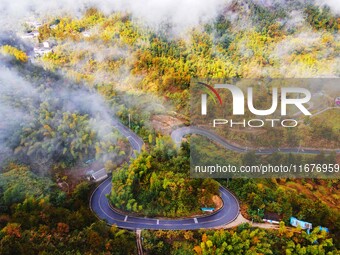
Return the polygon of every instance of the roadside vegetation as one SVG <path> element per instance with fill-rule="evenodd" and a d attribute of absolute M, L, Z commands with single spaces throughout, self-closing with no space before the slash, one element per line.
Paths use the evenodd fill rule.
<path fill-rule="evenodd" d="M 306 78 L 334 76 L 339 75 L 338 64 L 339 45 L 338 34 L 339 20 L 328 8 L 321 9 L 311 5 L 304 6 L 304 20 L 297 24 L 291 24 L 289 11 L 296 12 L 302 8 L 292 3 L 285 9 L 281 7 L 271 11 L 259 5 L 249 3 L 251 21 L 254 25 L 243 28 L 241 21 L 230 22 L 226 16 L 221 15 L 212 22 L 189 32 L 186 38 L 168 36 L 167 31 L 157 32 L 134 21 L 129 15 L 116 13 L 107 17 L 94 9 L 89 10 L 82 18 L 61 17 L 53 18 L 40 29 L 40 41 L 47 40 L 55 41 L 57 45 L 52 52 L 43 56 L 40 63 L 52 70 L 63 70 L 68 77 L 75 80 L 83 80 L 109 100 L 115 100 L 115 95 L 122 93 L 139 95 L 143 92 L 160 98 L 159 102 L 167 106 L 172 105 L 172 110 L 187 117 L 189 116 L 190 93 L 189 89 L 191 77 L 216 79 L 239 78 Z M 295 132 L 289 132 L 287 128 L 261 128 L 257 130 L 245 129 L 245 132 L 235 129 L 230 129 L 226 132 L 221 131 L 229 140 L 248 146 L 295 146 L 336 148 L 339 143 L 339 128 L 333 128 L 331 119 L 327 119 L 322 125 L 318 125 L 316 120 L 305 118 Z M 152 114 L 159 112 L 152 110 L 151 115 L 147 116 L 151 108 L 139 107 L 131 107 L 127 101 L 122 103 L 126 108 L 124 119 L 129 114 L 135 117 L 138 123 L 139 115 L 146 117 L 141 124 L 148 123 Z M 265 87 L 256 87 L 255 102 L 261 102 L 272 98 Z M 240 14 L 246 11 L 243 5 L 235 4 L 235 11 Z M 332 95 L 322 107 L 334 106 Z M 53 28 L 49 27 L 56 19 L 60 22 Z"/>
<path fill-rule="evenodd" d="M 4 173 L 0 174 L 0 251 L 0 255 L 25 254 L 109 254 L 136 254 L 135 234 L 129 231 L 119 229 L 114 226 L 110 227 L 104 222 L 98 220 L 88 207 L 88 201 L 94 186 L 86 182 L 80 183 L 68 194 L 62 190 L 48 178 L 42 178 L 32 173 L 28 166 L 12 164 L 4 169 Z"/>
<path fill-rule="evenodd" d="M 176 149 L 170 138 L 160 130 L 155 130 L 151 120 L 154 115 L 161 114 L 179 117 L 189 123 L 190 81 L 192 77 L 231 78 L 305 78 L 339 76 L 339 38 L 340 18 L 329 9 L 297 1 L 287 1 L 287 6 L 277 5 L 267 8 L 254 1 L 237 1 L 212 21 L 190 30 L 185 37 L 175 36 L 168 30 L 157 31 L 136 21 L 127 13 L 104 14 L 91 7 L 80 17 L 67 16 L 47 17 L 39 29 L 38 42 L 48 41 L 55 47 L 48 53 L 31 61 L 30 53 L 19 43 L 0 42 L 0 111 L 2 119 L 0 125 L 0 254 L 136 254 L 135 234 L 129 231 L 107 226 L 105 222 L 99 221 L 88 207 L 88 199 L 95 186 L 79 177 L 71 187 L 64 188 L 71 171 L 78 168 L 90 168 L 84 162 L 93 160 L 112 174 L 113 189 L 109 199 L 114 206 L 130 213 L 149 216 L 182 217 L 201 214 L 200 207 L 215 207 L 213 197 L 218 194 L 218 182 L 211 179 L 191 179 L 189 175 L 189 142 L 184 142 L 180 150 Z M 143 247 L 148 254 L 340 254 L 339 180 L 297 179 L 243 179 L 221 180 L 222 184 L 233 191 L 240 200 L 243 215 L 259 223 L 266 213 L 275 213 L 282 221 L 279 230 L 265 230 L 243 225 L 233 229 L 189 231 L 143 231 Z M 239 132 L 239 130 L 225 134 L 232 142 L 245 146 L 293 146 L 338 148 L 340 140 L 337 109 L 304 120 L 296 133 L 281 129 Z M 123 163 L 130 159 L 131 149 L 127 141 L 113 126 L 113 115 L 140 136 L 146 144 L 141 153 L 127 165 Z M 216 149 L 215 157 L 226 157 L 231 164 L 254 164 L 259 158 L 251 152 L 244 155 L 227 152 L 202 139 L 207 145 L 199 152 L 202 158 Z M 263 158 L 267 162 L 303 162 L 313 160 L 320 162 L 340 162 L 337 155 L 302 156 L 274 154 Z M 299 229 L 287 229 L 290 215 L 330 229 L 329 234 L 314 229 L 310 235 Z M 258 89 L 259 99 L 266 99 L 263 88 Z M 229 19 L 229 14 L 236 14 L 243 18 Z M 334 100 L 330 98 L 325 104 L 331 107 Z"/>
<path fill-rule="evenodd" d="M 251 227 L 247 224 L 240 225 L 239 227 L 233 229 L 223 230 L 177 231 L 143 231 L 142 235 L 144 239 L 144 248 L 148 254 L 153 255 L 159 254 L 184 255 L 194 254 L 203 255 L 215 255 L 230 254 L 234 255 L 243 254 L 283 254 L 287 255 L 296 254 L 325 254 L 334 255 L 339 253 L 335 250 L 331 239 L 327 237 L 326 233 L 318 230 L 313 231 L 310 235 L 300 231 L 294 231 L 288 228 L 282 223 L 278 230 L 265 230 Z"/>
<path fill-rule="evenodd" d="M 149 216 L 163 216 L 172 218 L 202 214 L 200 207 L 216 207 L 213 201 L 213 196 L 219 194 L 219 184 L 215 181 L 211 179 L 190 179 L 188 170 L 189 168 L 189 153 L 187 145 L 184 145 L 178 153 L 170 138 L 157 138 L 153 141 L 151 136 L 151 143 L 152 147 L 147 151 L 143 151 L 130 165 L 126 165 L 113 174 L 112 182 L 114 187 L 111 192 L 110 199 L 114 206 L 131 212 Z"/>

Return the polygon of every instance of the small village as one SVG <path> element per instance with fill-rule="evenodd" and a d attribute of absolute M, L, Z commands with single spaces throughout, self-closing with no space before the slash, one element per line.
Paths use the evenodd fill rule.
<path fill-rule="evenodd" d="M 20 35 L 21 39 L 28 42 L 33 44 L 34 46 L 33 51 L 33 55 L 31 55 L 31 57 L 36 58 L 40 57 L 48 53 L 53 52 L 53 48 L 57 45 L 53 45 L 51 42 L 47 41 L 39 42 L 39 29 L 42 25 L 42 23 L 32 18 L 30 20 L 25 22 L 24 27 L 25 25 L 25 32 L 21 34 Z M 49 27 L 52 29 L 56 27 L 56 24 L 54 24 Z"/>

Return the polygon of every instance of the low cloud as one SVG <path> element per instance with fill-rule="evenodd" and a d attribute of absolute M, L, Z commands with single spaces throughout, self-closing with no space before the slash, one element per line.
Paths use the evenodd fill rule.
<path fill-rule="evenodd" d="M 115 11 L 119 11 L 131 13 L 133 18 L 142 20 L 151 26 L 156 27 L 162 26 L 162 24 L 171 24 L 174 30 L 180 32 L 186 29 L 215 18 L 218 13 L 223 10 L 224 7 L 232 1 L 230 0 L 213 0 L 209 1 L 199 0 L 165 0 L 161 1 L 157 0 L 119 0 L 115 1 L 97 0 L 88 0 L 84 1 L 78 0 L 71 1 L 65 0 L 54 1 L 34 0 L 30 1 L 12 0 L 2 0 L 0 3 L 1 19 L 2 27 L 13 27 L 18 25 L 18 19 L 22 20 L 35 14 L 40 17 L 46 14 L 59 15 L 63 13 L 72 13 L 79 16 L 87 7 L 95 7 L 107 14 L 111 13 Z"/>
<path fill-rule="evenodd" d="M 322 6 L 326 5 L 329 6 L 334 13 L 340 15 L 340 5 L 339 0 L 316 0 L 316 3 Z"/>
<path fill-rule="evenodd" d="M 213 0 L 209 1 L 201 0 L 117 0 L 113 1 L 105 0 L 76 0 L 72 1 L 64 0 L 55 1 L 33 0 L 29 1 L 13 0 L 0 0 L 0 9 L 1 15 L 0 20 L 1 30 L 18 30 L 18 25 L 33 16 L 42 18 L 47 15 L 54 15 L 71 14 L 77 17 L 81 16 L 87 8 L 92 7 L 97 8 L 106 14 L 110 14 L 116 11 L 130 13 L 133 19 L 137 19 L 150 26 L 157 29 L 166 27 L 171 24 L 172 30 L 176 34 L 181 34 L 191 28 L 214 19 L 220 14 L 224 12 L 234 0 Z M 256 4 L 270 8 L 274 6 L 289 6 L 291 3 L 285 0 L 251 0 Z M 315 4 L 321 5 L 329 5 L 334 13 L 340 14 L 340 6 L 338 0 L 315 0 Z M 296 3 L 303 4 L 304 0 L 295 0 Z"/>
<path fill-rule="evenodd" d="M 103 98 L 98 94 L 82 86 L 74 85 L 69 81 L 30 65 L 18 69 L 7 59 L 0 56 L 0 158 L 0 162 L 9 156 L 20 144 L 21 135 L 25 129 L 35 129 L 35 125 L 43 125 L 38 120 L 45 117 L 41 117 L 41 110 L 46 104 L 46 109 L 56 114 L 55 116 L 51 116 L 48 120 L 52 128 L 57 128 L 61 120 L 61 113 L 76 113 L 89 116 L 89 128 L 96 133 L 97 140 L 100 142 L 104 141 L 113 144 L 118 140 L 112 136 L 114 119 L 114 112 L 106 104 Z M 62 149 L 57 143 L 53 150 L 43 151 L 44 167 L 39 169 L 39 171 L 47 171 L 51 162 L 50 157 Z M 59 143 L 61 138 L 45 138 L 41 141 L 32 141 L 36 143 L 34 146 L 41 146 L 38 144 L 47 142 L 49 141 Z M 34 76 L 35 71 L 39 72 L 39 77 Z M 32 162 L 37 161 L 36 158 L 32 158 Z M 76 131 L 74 135 L 79 135 Z"/>

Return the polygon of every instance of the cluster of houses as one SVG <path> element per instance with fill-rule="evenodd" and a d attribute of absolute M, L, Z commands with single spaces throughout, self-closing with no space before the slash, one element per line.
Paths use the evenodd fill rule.
<path fill-rule="evenodd" d="M 39 57 L 44 55 L 45 54 L 53 51 L 53 48 L 50 42 L 46 41 L 41 43 L 39 43 L 38 39 L 39 35 L 40 35 L 38 30 L 42 25 L 43 24 L 39 22 L 34 20 L 32 21 L 27 21 L 26 24 L 28 28 L 28 32 L 25 33 L 21 35 L 21 38 L 25 40 L 31 40 L 35 45 L 33 49 L 34 57 Z"/>
<path fill-rule="evenodd" d="M 27 32 L 21 35 L 20 37 L 25 40 L 30 40 L 33 44 L 34 42 L 35 46 L 33 50 L 35 58 L 43 56 L 43 55 L 48 53 L 53 52 L 53 47 L 55 46 L 52 42 L 46 41 L 39 43 L 38 36 L 39 38 L 39 29 L 42 25 L 43 24 L 31 18 L 31 21 L 26 21 Z M 85 31 L 84 28 L 81 32 L 81 34 L 84 38 L 88 38 L 92 36 L 92 33 L 89 31 Z M 61 21 L 57 19 L 52 23 L 49 25 L 50 29 L 53 29 L 57 27 L 57 26 L 60 22 Z"/>

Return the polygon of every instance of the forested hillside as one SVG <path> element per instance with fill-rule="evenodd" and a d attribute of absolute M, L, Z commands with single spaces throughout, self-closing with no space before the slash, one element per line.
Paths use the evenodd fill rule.
<path fill-rule="evenodd" d="M 1 192 L 0 201 L 1 205 L 0 228 L 0 254 L 8 255 L 17 254 L 102 254 L 110 253 L 119 254 L 136 254 L 135 238 L 133 233 L 113 227 L 109 228 L 105 223 L 97 220 L 88 207 L 88 198 L 92 188 L 90 184 L 85 182 L 81 183 L 69 194 L 61 191 L 59 187 L 47 178 L 42 178 L 33 174 L 29 168 L 21 165 L 10 164 L 5 170 L 4 168 L 5 173 L 0 174 L 0 188 Z"/>
<path fill-rule="evenodd" d="M 235 0 L 189 3 L 185 1 L 179 5 L 185 11 L 176 14 L 172 0 L 159 5 L 146 0 L 145 5 L 128 1 L 119 8 L 90 0 L 86 6 L 80 3 L 61 0 L 53 4 L 36 0 L 26 4 L 13 0 L 13 6 L 6 0 L 0 6 L 4 13 L 0 20 L 0 254 L 137 254 L 136 237 L 134 232 L 107 225 L 89 209 L 90 196 L 97 186 L 88 174 L 104 168 L 112 180 L 112 191 L 107 197 L 110 204 L 126 215 L 172 218 L 203 214 L 201 207 L 219 207 L 221 201 L 217 198 L 220 184 L 232 191 L 240 202 L 242 215 L 251 222 L 261 223 L 265 215 L 275 215 L 281 222 L 276 230 L 244 224 L 225 229 L 190 231 L 142 231 L 142 245 L 146 254 L 339 254 L 340 242 L 340 205 L 339 179 L 305 179 L 283 178 L 257 179 L 190 179 L 190 145 L 195 138 L 204 144 L 197 153 L 197 157 L 217 162 L 226 157 L 229 163 L 236 165 L 264 162 L 273 164 L 314 162 L 339 163 L 339 153 L 312 155 L 274 153 L 261 157 L 252 152 L 242 154 L 223 149 L 210 141 L 199 136 L 186 137 L 181 145 L 176 147 L 168 134 L 179 126 L 190 125 L 190 83 L 193 78 L 225 79 L 238 78 L 338 78 L 340 74 L 339 10 L 333 0 L 327 6 L 320 0 L 311 1 L 293 0 Z M 334 97 L 340 96 L 333 93 L 321 104 L 328 109 L 312 118 L 298 116 L 300 123 L 296 133 L 287 129 L 233 130 L 224 134 L 231 143 L 243 147 L 311 147 L 333 149 L 340 148 L 339 108 L 334 105 Z M 132 150 L 130 138 L 117 131 L 117 120 L 142 138 L 144 145 L 140 153 Z M 288 226 L 290 216 L 312 223 L 314 228 L 309 235 L 305 230 Z M 256 99 L 265 102 L 270 94 L 265 88 L 258 86 Z M 53 11 L 44 12 L 44 6 L 50 5 Z M 319 230 L 318 226 L 329 228 L 329 233 Z M 25 16 L 26 20 L 16 19 L 17 15 Z M 196 6 L 203 6 L 207 11 L 198 10 Z M 318 111 L 311 106 L 313 114 Z"/>
<path fill-rule="evenodd" d="M 199 231 L 147 231 L 143 232 L 143 237 L 147 240 L 145 243 L 145 248 L 148 254 L 199 254 L 214 254 L 218 255 L 223 254 L 283 254 L 289 255 L 294 254 L 339 254 L 332 247 L 332 240 L 327 238 L 324 232 L 314 231 L 309 235 L 304 233 L 294 232 L 290 230 L 283 224 L 281 224 L 279 230 L 264 230 L 252 228 L 248 224 L 241 225 L 237 228 L 230 231 L 223 230 L 207 231 L 203 230 Z"/>
<path fill-rule="evenodd" d="M 35 170 L 45 174 L 54 167 L 66 168 L 74 165 L 80 161 L 95 158 L 104 162 L 111 159 L 120 162 L 129 151 L 125 141 L 115 129 L 111 127 L 114 116 L 101 97 L 91 92 L 79 83 L 61 78 L 59 74 L 52 73 L 29 63 L 23 63 L 19 56 L 26 53 L 15 50 L 11 50 L 2 57 L 0 88 L 1 112 L 3 120 L 1 127 L 0 139 L 2 147 L 10 149 L 13 153 L 13 158 L 27 164 L 31 164 Z M 8 49 L 16 49 L 6 45 L 2 47 L 6 53 Z"/>
<path fill-rule="evenodd" d="M 167 138 L 156 138 L 155 141 L 150 141 L 153 148 L 150 151 L 141 153 L 133 162 L 130 166 L 126 166 L 121 168 L 118 173 L 113 173 L 113 189 L 111 193 L 110 199 L 116 207 L 144 215 L 153 216 L 179 217 L 193 215 L 201 213 L 200 207 L 215 207 L 212 197 L 219 194 L 219 184 L 215 181 L 211 179 L 189 179 L 189 156 L 188 145 L 182 147 L 181 151 L 177 152 L 171 141 Z"/>
<path fill-rule="evenodd" d="M 213 22 L 192 30 L 184 37 L 169 37 L 166 30 L 159 32 L 146 28 L 135 22 L 127 14 L 104 15 L 94 9 L 88 10 L 84 17 L 80 19 L 56 17 L 40 28 L 40 41 L 52 38 L 59 44 L 53 52 L 43 56 L 43 62 L 50 68 L 60 68 L 76 79 L 84 79 L 96 86 L 113 87 L 117 89 L 139 89 L 149 92 L 153 92 L 173 102 L 179 112 L 188 113 L 188 88 L 191 77 L 228 78 L 232 77 L 255 78 L 267 77 L 302 78 L 339 75 L 338 64 L 339 45 L 338 38 L 339 20 L 327 7 L 321 8 L 293 1 L 284 5 L 269 9 L 251 2 L 245 4 L 240 1 L 229 7 Z M 53 29 L 51 25 L 56 19 L 59 23 Z M 237 16 L 236 20 L 230 21 L 230 15 Z"/>

